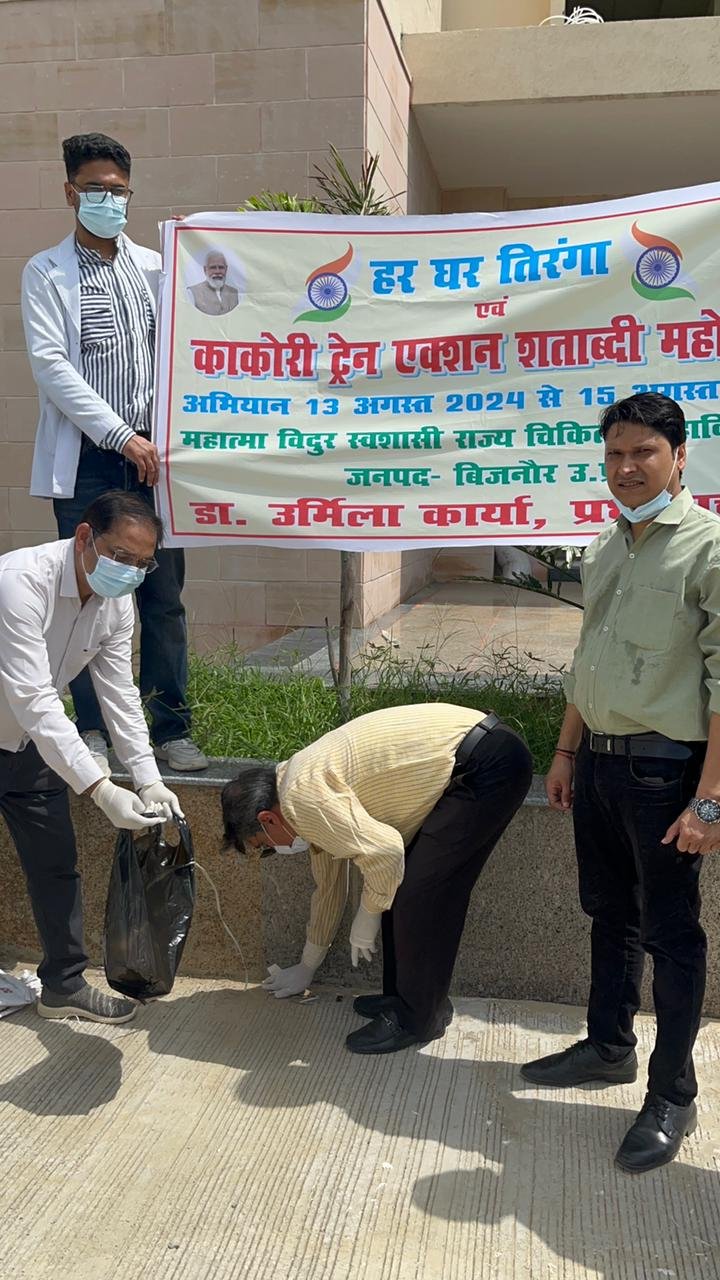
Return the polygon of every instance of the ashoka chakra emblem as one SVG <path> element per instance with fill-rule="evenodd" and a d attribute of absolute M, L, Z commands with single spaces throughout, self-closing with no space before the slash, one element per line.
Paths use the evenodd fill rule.
<path fill-rule="evenodd" d="M 308 295 L 311 302 L 315 307 L 325 310 L 335 309 L 345 301 L 348 293 L 347 285 L 341 276 L 330 272 L 326 272 L 313 278 L 308 288 Z"/>
<path fill-rule="evenodd" d="M 645 250 L 639 257 L 636 267 L 636 274 L 639 281 L 648 288 L 659 289 L 666 287 L 674 281 L 680 272 L 680 261 L 676 253 L 667 246 L 655 246 Z"/>

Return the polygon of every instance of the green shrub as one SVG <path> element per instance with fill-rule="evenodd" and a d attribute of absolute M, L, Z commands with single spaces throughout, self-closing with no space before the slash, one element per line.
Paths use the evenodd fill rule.
<path fill-rule="evenodd" d="M 318 676 L 277 671 L 277 675 L 263 673 L 244 664 L 242 656 L 228 649 L 209 657 L 190 656 L 189 699 L 193 714 L 193 737 L 208 755 L 284 759 L 340 724 L 335 690 Z M 508 655 L 494 656 L 487 671 L 468 672 L 443 670 L 435 657 L 422 654 L 410 661 L 396 657 L 389 646 L 370 653 L 353 672 L 352 716 L 383 708 L 432 701 L 444 701 L 496 713 L 525 737 L 532 752 L 537 773 L 547 771 L 564 711 L 564 699 L 558 683 L 543 684 L 528 665 L 523 666 Z"/>

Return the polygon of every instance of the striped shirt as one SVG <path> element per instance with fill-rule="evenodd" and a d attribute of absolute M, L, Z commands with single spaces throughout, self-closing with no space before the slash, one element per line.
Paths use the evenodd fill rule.
<path fill-rule="evenodd" d="M 329 946 L 337 930 L 347 900 L 349 861 L 353 861 L 363 876 L 362 904 L 373 914 L 389 909 L 403 877 L 405 849 L 445 790 L 454 767 L 456 749 L 472 727 L 485 719 L 485 713 L 459 706 L 439 703 L 397 707 L 369 713 L 331 732 L 278 766 L 277 778 L 280 809 L 297 833 L 311 844 L 311 866 L 317 888 L 312 898 L 307 940 L 318 946 Z"/>
<path fill-rule="evenodd" d="M 151 429 L 154 372 L 155 316 L 143 279 L 125 244 L 124 237 L 119 236 L 114 259 L 105 259 L 96 252 L 76 242 L 80 279 L 81 309 L 81 351 L 82 373 L 87 382 L 123 420 L 123 425 L 110 430 L 103 440 L 102 447 L 120 452 L 136 432 L 149 436 Z"/>

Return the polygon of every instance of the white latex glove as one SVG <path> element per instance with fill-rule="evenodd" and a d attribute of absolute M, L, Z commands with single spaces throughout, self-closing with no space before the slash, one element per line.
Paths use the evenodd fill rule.
<path fill-rule="evenodd" d="M 357 967 L 360 959 L 370 962 L 377 949 L 376 941 L 381 922 L 381 913 L 370 913 L 361 904 L 353 921 L 350 933 L 351 959 L 352 967 Z"/>
<path fill-rule="evenodd" d="M 146 803 L 134 792 L 117 786 L 108 779 L 102 779 L 92 792 L 92 799 L 114 826 L 120 829 L 138 830 L 163 823 L 164 819 L 162 812 L 158 812 L 156 806 Z M 151 816 L 145 816 L 148 810 L 152 810 Z"/>
<path fill-rule="evenodd" d="M 303 993 L 311 982 L 314 976 L 314 969 L 302 963 L 283 969 L 274 964 L 268 967 L 268 976 L 262 983 L 263 989 L 273 993 L 278 1000 Z"/>
<path fill-rule="evenodd" d="M 157 804 L 161 806 L 160 810 L 168 821 L 174 818 L 185 818 L 177 795 L 160 780 L 150 784 L 139 787 L 139 794 L 148 809 Z"/>
<path fill-rule="evenodd" d="M 327 953 L 328 948 L 307 942 L 304 948 L 301 960 L 297 965 L 281 969 L 275 964 L 268 966 L 268 977 L 262 983 L 263 988 L 273 993 L 278 1000 L 303 993 L 313 980 L 316 971 Z"/>

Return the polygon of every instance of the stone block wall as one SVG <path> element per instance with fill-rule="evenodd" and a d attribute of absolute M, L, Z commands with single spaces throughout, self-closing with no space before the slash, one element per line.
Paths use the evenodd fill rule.
<path fill-rule="evenodd" d="M 589 923 L 579 907 L 571 818 L 549 810 L 538 778 L 532 791 L 502 838 L 473 892 L 451 990 L 459 995 L 585 1004 L 589 987 Z M 271 962 L 284 966 L 296 963 L 304 943 L 309 900 L 314 887 L 307 854 L 249 863 L 238 855 L 221 854 L 220 776 L 233 777 L 232 761 L 215 767 L 217 781 L 176 786 L 193 833 L 196 857 L 215 881 L 226 920 L 240 943 L 250 979 L 259 982 Z M 104 908 L 116 833 L 87 797 L 71 798 L 79 851 L 86 915 L 86 945 L 93 964 L 101 964 Z M 0 823 L 0 965 L 9 961 L 38 959 L 37 939 L 20 866 L 4 825 Z M 245 968 L 218 919 L 213 896 L 202 874 L 197 875 L 197 906 L 181 971 L 189 975 L 242 978 Z M 318 975 L 319 980 L 356 988 L 364 983 L 377 990 L 380 979 L 380 962 L 354 970 L 350 965 L 349 929 L 360 898 L 361 879 L 353 868 L 349 900 L 338 935 Z M 703 921 L 710 940 L 705 1016 L 720 1017 L 720 950 L 715 943 L 720 922 L 720 859 L 709 858 L 703 877 Z M 643 1007 L 652 1009 L 650 964 L 646 970 Z"/>
<path fill-rule="evenodd" d="M 327 163 L 329 142 L 335 143 L 350 166 L 358 169 L 365 147 L 382 151 L 382 185 L 389 191 L 408 191 L 408 208 L 439 210 L 439 191 L 421 139 L 408 140 L 409 88 L 406 71 L 377 0 L 161 0 L 0 0 L 0 522 L 0 552 L 53 538 L 55 530 L 50 503 L 28 497 L 31 454 L 37 418 L 35 390 L 25 352 L 19 305 L 20 271 L 30 255 L 58 241 L 73 228 L 63 193 L 62 139 L 75 132 L 102 131 L 121 139 L 133 156 L 130 236 L 150 246 L 158 244 L 157 223 L 172 214 L 232 209 L 263 188 L 310 194 L 314 165 Z M 299 624 L 318 625 L 338 615 L 338 552 L 223 548 L 190 552 L 186 601 L 196 644 L 203 649 L 229 640 L 250 649 Z M 367 623 L 398 602 L 405 585 L 428 580 L 431 556 L 425 552 L 369 558 L 362 570 L 358 620 Z"/>

